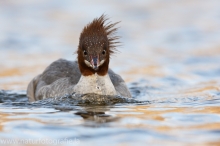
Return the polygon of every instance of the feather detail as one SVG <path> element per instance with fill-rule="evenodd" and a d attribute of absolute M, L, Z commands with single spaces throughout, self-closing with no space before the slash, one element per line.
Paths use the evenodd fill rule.
<path fill-rule="evenodd" d="M 102 39 L 106 40 L 108 43 L 108 45 L 109 53 L 112 54 L 116 52 L 118 52 L 117 51 L 116 47 L 121 45 L 120 41 L 118 41 L 120 37 L 115 35 L 118 29 L 118 27 L 114 27 L 120 22 L 112 23 L 111 21 L 107 22 L 110 19 L 106 17 L 107 16 L 103 14 L 98 18 L 96 18 L 90 23 L 84 27 L 79 40 L 80 40 L 78 49 L 82 48 L 83 42 L 87 42 L 90 43 L 94 41 L 94 39 L 102 37 Z"/>

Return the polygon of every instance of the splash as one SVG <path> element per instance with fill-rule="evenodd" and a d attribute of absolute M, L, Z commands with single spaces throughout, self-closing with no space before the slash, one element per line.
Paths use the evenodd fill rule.
<path fill-rule="evenodd" d="M 11 91 L 1 90 L 0 93 L 0 100 L 3 105 L 12 106 L 32 107 L 49 107 L 53 108 L 55 107 L 57 108 L 58 106 L 67 107 L 81 105 L 85 106 L 86 105 L 105 105 L 124 104 L 134 103 L 139 104 L 147 104 L 151 102 L 147 101 L 139 101 L 135 99 L 131 98 L 126 98 L 119 96 L 111 96 L 107 95 L 103 96 L 104 95 L 90 94 L 84 94 L 82 95 L 73 93 L 73 94 L 60 97 L 51 97 L 41 100 L 33 102 L 29 102 L 27 96 L 23 93 L 15 93 Z"/>

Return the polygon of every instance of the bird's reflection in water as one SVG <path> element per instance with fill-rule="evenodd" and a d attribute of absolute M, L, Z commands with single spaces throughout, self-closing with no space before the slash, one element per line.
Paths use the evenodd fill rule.
<path fill-rule="evenodd" d="M 104 126 L 101 124 L 106 123 L 112 122 L 117 120 L 118 118 L 108 114 L 105 113 L 110 110 L 110 107 L 104 106 L 86 106 L 84 107 L 79 111 L 74 114 L 79 115 L 84 119 L 87 126 Z"/>

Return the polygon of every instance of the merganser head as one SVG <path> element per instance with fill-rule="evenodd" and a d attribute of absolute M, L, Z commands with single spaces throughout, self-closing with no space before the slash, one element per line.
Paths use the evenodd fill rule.
<path fill-rule="evenodd" d="M 96 73 L 99 75 L 103 76 L 107 74 L 109 65 L 110 55 L 116 51 L 115 47 L 116 47 L 119 42 L 117 42 L 118 36 L 114 36 L 114 35 L 117 30 L 118 29 L 113 27 L 119 22 L 113 23 L 109 22 L 108 24 L 104 23 L 109 19 L 104 16 L 106 15 L 102 15 L 101 17 L 95 19 L 90 23 L 86 26 L 84 28 L 80 35 L 79 44 L 77 52 L 78 56 L 78 60 L 79 68 L 82 74 L 82 75 L 86 76 L 91 75 Z"/>

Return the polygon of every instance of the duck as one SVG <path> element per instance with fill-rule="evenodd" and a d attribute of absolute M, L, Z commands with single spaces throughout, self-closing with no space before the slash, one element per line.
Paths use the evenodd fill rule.
<path fill-rule="evenodd" d="M 99 17 L 94 19 L 84 27 L 80 35 L 78 47 L 76 53 L 78 58 L 74 61 L 70 61 L 65 59 L 59 59 L 51 63 L 43 72 L 32 79 L 28 85 L 27 90 L 27 96 L 30 102 L 44 99 L 50 97 L 61 97 L 66 95 L 75 93 L 78 94 L 88 94 L 109 95 L 116 96 L 118 95 L 127 98 L 132 98 L 131 94 L 125 82 L 122 77 L 109 68 L 110 58 L 117 50 L 118 45 L 120 44 L 119 37 L 115 35 L 118 29 L 116 26 L 119 22 L 112 23 L 104 14 Z"/>

